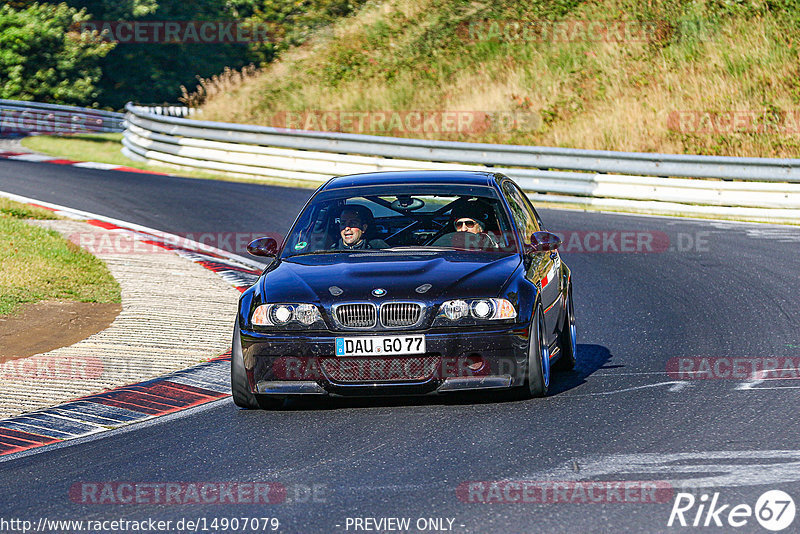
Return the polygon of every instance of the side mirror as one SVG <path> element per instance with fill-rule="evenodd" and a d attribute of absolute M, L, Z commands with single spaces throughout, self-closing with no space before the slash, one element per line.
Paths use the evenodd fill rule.
<path fill-rule="evenodd" d="M 278 245 L 275 239 L 267 237 L 261 237 L 250 242 L 247 246 L 248 253 L 254 256 L 268 257 L 272 257 L 276 256 L 278 249 Z"/>
<path fill-rule="evenodd" d="M 552 233 L 544 231 L 538 231 L 531 234 L 530 252 L 543 252 L 557 250 L 562 243 L 561 239 L 556 235 Z"/>

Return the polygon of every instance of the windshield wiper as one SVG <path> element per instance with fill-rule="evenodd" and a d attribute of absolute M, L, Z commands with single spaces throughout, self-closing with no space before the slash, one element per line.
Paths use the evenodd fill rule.
<path fill-rule="evenodd" d="M 435 246 L 421 246 L 399 246 L 387 248 L 381 250 L 398 251 L 420 251 L 425 252 L 434 251 L 444 251 L 457 250 L 453 247 Z"/>
<path fill-rule="evenodd" d="M 387 249 L 357 249 L 327 249 L 309 252 L 299 253 L 286 257 L 289 258 L 308 255 L 329 254 L 339 254 L 362 253 L 368 253 L 379 252 L 383 250 L 389 250 Z"/>
<path fill-rule="evenodd" d="M 326 249 L 324 250 L 320 250 L 316 251 L 293 254 L 291 256 L 287 256 L 287 258 L 309 255 L 328 254 L 345 253 L 350 251 L 335 249 Z"/>

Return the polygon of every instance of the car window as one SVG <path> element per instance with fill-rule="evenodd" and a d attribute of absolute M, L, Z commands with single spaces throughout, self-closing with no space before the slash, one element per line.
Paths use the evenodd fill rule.
<path fill-rule="evenodd" d="M 441 187 L 437 190 L 429 187 L 418 192 L 403 187 L 380 190 L 355 188 L 322 192 L 312 200 L 298 219 L 285 242 L 282 257 L 352 250 L 353 243 L 344 239 L 354 239 L 347 223 L 355 218 L 360 224 L 358 240 L 359 250 L 384 250 L 392 252 L 410 248 L 445 248 L 504 253 L 517 251 L 511 225 L 499 197 L 493 188 L 486 188 L 458 191 L 450 187 Z M 472 232 L 456 232 L 455 218 L 462 213 L 471 214 L 479 218 L 480 231 Z"/>
<path fill-rule="evenodd" d="M 533 233 L 540 230 L 537 218 L 527 199 L 517 187 L 511 182 L 506 181 L 503 185 L 503 189 L 514 219 L 521 234 L 521 238 L 527 243 Z"/>

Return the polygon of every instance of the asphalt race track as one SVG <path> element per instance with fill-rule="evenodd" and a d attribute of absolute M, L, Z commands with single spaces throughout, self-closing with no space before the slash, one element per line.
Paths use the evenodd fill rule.
<path fill-rule="evenodd" d="M 212 519 L 278 517 L 281 532 L 366 532 L 376 524 L 355 522 L 356 518 L 410 518 L 411 532 L 767 532 L 752 515 L 739 529 L 727 524 L 730 510 L 741 503 L 753 507 L 766 490 L 783 490 L 800 503 L 800 370 L 787 368 L 800 360 L 799 228 L 552 210 L 541 210 L 548 229 L 565 235 L 563 258 L 572 269 L 579 338 L 577 370 L 554 376 L 552 396 L 542 400 L 513 401 L 494 395 L 409 399 L 298 402 L 279 412 L 238 411 L 229 398 L 171 416 L 0 461 L 0 507 L 3 519 L 143 520 L 203 520 L 210 533 Z M 220 232 L 285 232 L 311 191 L 236 183 L 102 171 L 14 161 L 0 161 L 0 190 L 101 214 L 175 233 Z M 75 492 L 91 483 L 276 483 L 283 493 L 277 504 L 97 504 L 82 502 Z M 716 493 L 722 529 L 702 512 L 697 527 L 666 526 L 681 487 L 699 498 L 685 516 L 691 525 L 703 494 L 706 508 Z M 524 503 L 513 482 L 560 483 L 551 497 Z M 737 371 L 743 366 L 777 361 L 779 370 L 761 377 Z M 629 480 L 629 495 L 596 489 Z M 667 492 L 636 492 L 654 482 Z M 579 492 L 594 487 L 598 503 Z M 680 368 L 705 372 L 680 374 Z M 797 532 L 800 518 L 787 531 Z"/>

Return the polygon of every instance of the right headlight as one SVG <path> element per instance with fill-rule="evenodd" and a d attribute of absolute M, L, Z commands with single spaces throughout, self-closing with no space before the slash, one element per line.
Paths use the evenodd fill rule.
<path fill-rule="evenodd" d="M 282 327 L 309 328 L 317 326 L 324 327 L 324 323 L 318 308 L 314 304 L 300 303 L 284 303 L 279 304 L 264 304 L 257 307 L 253 312 L 251 318 L 253 324 L 257 326 L 276 327 Z"/>
<path fill-rule="evenodd" d="M 442 303 L 434 323 L 440 325 L 458 323 L 464 320 L 480 321 L 485 320 L 490 320 L 513 319 L 517 317 L 517 312 L 512 303 L 506 299 L 494 298 L 485 298 L 483 299 L 463 299 L 449 300 Z"/>

